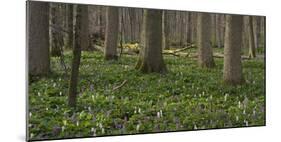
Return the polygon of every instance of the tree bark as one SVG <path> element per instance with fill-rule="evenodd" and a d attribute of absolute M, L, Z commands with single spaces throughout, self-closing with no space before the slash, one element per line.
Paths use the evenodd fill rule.
<path fill-rule="evenodd" d="M 88 6 L 84 5 L 86 6 L 82 6 L 81 15 L 82 15 L 81 20 L 81 32 L 82 30 L 81 35 L 81 41 L 82 39 L 81 46 L 81 50 L 85 51 L 92 50 L 88 47 L 90 47 L 89 44 L 89 21 Z"/>
<path fill-rule="evenodd" d="M 28 56 L 28 64 L 29 74 L 32 75 L 47 75 L 50 71 L 50 67 L 49 46 L 49 4 L 45 2 L 29 1 L 27 1 L 27 18 L 29 19 L 27 25 L 27 34 Z"/>
<path fill-rule="evenodd" d="M 68 27 L 67 25 L 68 31 L 67 29 L 68 33 L 68 37 L 66 45 L 66 48 L 73 49 L 73 21 L 74 23 L 73 18 L 73 4 L 68 4 L 68 15 L 67 13 L 68 19 L 67 17 L 68 21 Z"/>
<path fill-rule="evenodd" d="M 222 48 L 222 41 L 221 36 L 222 32 L 221 28 L 222 29 L 221 21 L 222 19 L 220 14 L 216 14 L 215 16 L 216 22 L 216 32 L 215 30 L 216 34 L 216 40 L 217 46 L 218 48 Z"/>
<path fill-rule="evenodd" d="M 83 6 L 79 5 L 78 4 L 76 11 L 76 20 L 75 24 L 74 41 L 73 55 L 71 73 L 69 87 L 69 96 L 68 103 L 70 107 L 74 107 L 76 106 L 77 90 L 78 81 L 79 69 L 81 54 L 81 50 L 82 32 L 81 28 L 82 24 L 82 12 Z"/>
<path fill-rule="evenodd" d="M 51 54 L 53 57 L 57 57 L 61 56 L 63 45 L 64 43 L 63 36 L 62 32 L 63 28 L 60 10 L 60 4 L 56 3 L 51 3 L 50 6 L 50 15 L 52 28 L 51 29 Z"/>
<path fill-rule="evenodd" d="M 144 73 L 156 72 L 159 73 L 165 73 L 167 70 L 163 60 L 162 51 L 162 11 L 160 10 L 145 10 L 144 13 L 144 24 L 142 36 L 142 45 L 141 52 L 139 60 L 136 66 L 136 70 L 137 69 Z"/>
<path fill-rule="evenodd" d="M 169 49 L 169 44 L 168 39 L 169 41 L 168 34 L 168 27 L 167 16 L 166 11 L 163 11 L 162 18 L 162 29 L 163 27 L 162 32 L 162 37 L 163 35 L 162 39 L 163 43 L 162 42 L 163 49 Z"/>
<path fill-rule="evenodd" d="M 198 63 L 200 67 L 207 68 L 211 68 L 215 66 L 212 50 L 211 41 L 212 36 L 211 35 L 211 15 L 207 13 L 198 13 L 197 26 L 197 37 L 198 55 Z"/>
<path fill-rule="evenodd" d="M 248 18 L 248 25 L 249 23 L 248 27 L 249 25 L 248 29 L 249 43 L 249 58 L 255 58 L 256 56 L 255 48 L 256 50 L 255 43 L 254 35 L 253 24 L 253 18 L 254 17 L 250 16 Z"/>
<path fill-rule="evenodd" d="M 118 38 L 118 34 L 119 14 L 118 14 L 119 12 L 117 7 L 107 7 L 106 18 L 106 27 L 105 44 L 105 60 L 116 60 L 118 59 L 117 52 Z"/>
<path fill-rule="evenodd" d="M 226 26 L 224 55 L 224 63 L 223 78 L 225 83 L 228 84 L 233 85 L 237 85 L 243 83 L 242 67 L 241 60 L 241 54 L 242 38 L 241 40 L 242 35 L 243 17 L 238 15 L 227 15 L 226 18 Z"/>

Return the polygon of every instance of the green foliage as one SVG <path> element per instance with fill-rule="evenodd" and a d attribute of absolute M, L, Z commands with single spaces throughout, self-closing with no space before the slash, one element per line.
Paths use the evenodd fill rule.
<path fill-rule="evenodd" d="M 244 77 L 246 81 L 244 85 L 233 87 L 222 84 L 222 77 L 223 59 L 215 59 L 216 67 L 211 70 L 199 68 L 195 59 L 181 58 L 170 56 L 165 56 L 165 62 L 169 70 L 167 74 L 143 74 L 133 69 L 137 60 L 136 56 L 125 55 L 117 61 L 103 61 L 103 54 L 96 52 L 82 52 L 79 80 L 77 107 L 74 109 L 69 108 L 67 104 L 67 93 L 69 76 L 64 76 L 64 72 L 60 66 L 58 58 L 52 58 L 52 74 L 47 77 L 33 79 L 29 86 L 29 129 L 31 139 L 43 139 L 91 136 L 126 134 L 183 130 L 249 126 L 264 125 L 265 121 L 264 103 L 265 95 L 264 61 L 260 60 L 249 60 L 243 61 L 243 69 Z M 67 66 L 70 67 L 71 57 L 71 53 L 67 52 L 65 56 Z M 128 80 L 126 84 L 113 92 L 113 88 L 121 84 L 124 80 Z"/>

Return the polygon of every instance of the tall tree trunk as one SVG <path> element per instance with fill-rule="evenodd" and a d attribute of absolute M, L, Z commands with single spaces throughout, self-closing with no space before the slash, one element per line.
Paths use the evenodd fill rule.
<path fill-rule="evenodd" d="M 253 29 L 254 35 L 255 47 L 258 48 L 259 47 L 260 33 L 260 17 L 255 16 L 254 18 L 253 16 Z"/>
<path fill-rule="evenodd" d="M 73 18 L 73 4 L 68 4 L 68 16 L 67 14 L 68 18 L 68 23 L 67 21 L 68 25 L 68 31 L 67 29 L 68 33 L 67 45 L 66 47 L 70 49 L 73 49 L 73 21 L 74 23 Z"/>
<path fill-rule="evenodd" d="M 139 60 L 135 68 L 145 73 L 155 72 L 160 73 L 165 73 L 167 70 L 163 60 L 162 51 L 162 11 L 160 10 L 145 10 L 144 13 L 143 33 L 142 34 L 142 46 Z"/>
<path fill-rule="evenodd" d="M 213 57 L 211 42 L 211 26 L 213 26 L 209 23 L 211 23 L 211 15 L 207 13 L 198 13 L 197 26 L 197 36 L 198 54 L 198 60 L 199 66 L 203 67 L 210 68 L 214 67 L 215 65 Z"/>
<path fill-rule="evenodd" d="M 51 55 L 54 57 L 62 56 L 61 55 L 64 42 L 63 37 L 62 31 L 63 33 L 63 28 L 60 10 L 60 4 L 56 3 L 51 3 L 50 5 L 50 9 L 51 27 Z"/>
<path fill-rule="evenodd" d="M 211 27 L 211 34 L 210 32 L 211 36 L 211 43 L 212 47 L 217 47 L 218 43 L 217 45 L 217 41 L 216 37 L 217 39 L 216 33 L 217 25 L 218 27 L 216 20 L 216 14 L 210 14 L 211 16 L 211 24 L 210 29 Z"/>
<path fill-rule="evenodd" d="M 117 52 L 118 38 L 118 34 L 119 14 L 118 14 L 119 12 L 117 7 L 107 7 L 106 18 L 106 23 L 105 48 L 105 60 L 116 60 L 118 59 Z"/>
<path fill-rule="evenodd" d="M 197 29 L 197 13 L 193 12 L 192 15 L 192 33 L 191 37 L 192 41 L 191 39 L 192 43 L 194 43 L 196 42 L 197 32 L 196 27 Z"/>
<path fill-rule="evenodd" d="M 222 16 L 220 14 L 216 14 L 215 17 L 216 21 L 215 19 L 216 23 L 216 32 L 215 30 L 216 36 L 216 40 L 217 46 L 218 48 L 222 48 L 222 41 L 221 36 L 222 32 L 221 28 L 222 30 L 222 26 L 221 22 L 222 24 L 221 20 L 223 19 L 219 18 Z"/>
<path fill-rule="evenodd" d="M 74 107 L 76 106 L 77 90 L 78 81 L 79 69 L 81 54 L 81 47 L 82 35 L 81 37 L 82 32 L 81 28 L 82 24 L 82 11 L 83 7 L 82 5 L 78 5 L 76 11 L 75 29 L 74 36 L 74 42 L 73 55 L 71 73 L 69 87 L 69 96 L 68 103 L 70 107 Z"/>
<path fill-rule="evenodd" d="M 237 85 L 243 83 L 242 67 L 241 58 L 242 35 L 243 17 L 238 15 L 227 15 L 226 18 L 226 30 L 225 37 L 224 56 L 224 63 L 223 78 L 225 83 L 228 84 L 233 85 Z"/>
<path fill-rule="evenodd" d="M 163 35 L 162 39 L 163 43 L 162 44 L 163 49 L 169 49 L 169 44 L 168 39 L 169 41 L 168 34 L 168 25 L 167 16 L 167 12 L 165 11 L 163 11 L 162 18 L 162 29 L 163 27 L 162 32 L 162 37 Z"/>
<path fill-rule="evenodd" d="M 29 74 L 32 75 L 45 75 L 49 73 L 50 71 L 50 67 L 49 46 L 49 3 L 43 2 L 31 1 L 27 1 L 27 14 L 28 14 L 27 18 L 29 19 L 27 25 L 27 34 L 28 56 L 28 64 Z"/>
<path fill-rule="evenodd" d="M 89 22 L 88 9 L 88 5 L 87 7 L 86 5 L 82 7 L 81 16 L 82 14 L 81 23 L 81 32 L 82 30 L 81 37 L 82 41 L 81 44 L 81 48 L 84 52 L 84 50 L 88 51 L 86 50 L 92 50 L 90 49 L 89 48 Z"/>
<path fill-rule="evenodd" d="M 256 50 L 255 44 L 253 25 L 253 21 L 252 17 L 253 18 L 252 16 L 248 16 L 248 25 L 249 23 L 248 27 L 249 25 L 248 29 L 249 43 L 249 56 L 250 58 L 254 58 L 256 57 L 255 48 Z"/>

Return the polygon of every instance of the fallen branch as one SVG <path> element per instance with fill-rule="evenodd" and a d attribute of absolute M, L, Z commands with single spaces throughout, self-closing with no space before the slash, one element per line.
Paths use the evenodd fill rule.
<path fill-rule="evenodd" d="M 180 52 L 191 48 L 195 48 L 195 46 L 196 45 L 192 44 L 188 46 L 180 49 L 175 50 L 174 53 Z"/>
<path fill-rule="evenodd" d="M 120 85 L 113 88 L 112 91 L 115 91 L 124 86 L 127 82 L 127 80 L 124 80 Z"/>

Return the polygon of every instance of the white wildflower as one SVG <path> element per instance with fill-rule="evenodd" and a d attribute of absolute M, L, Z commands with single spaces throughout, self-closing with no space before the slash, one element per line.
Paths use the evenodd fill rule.
<path fill-rule="evenodd" d="M 105 129 L 103 128 L 101 130 L 103 135 L 105 133 Z"/>
<path fill-rule="evenodd" d="M 198 129 L 195 123 L 194 128 L 196 131 Z"/>
<path fill-rule="evenodd" d="M 227 92 L 224 97 L 224 101 L 227 101 L 228 96 Z"/>
<path fill-rule="evenodd" d="M 64 132 L 65 128 L 65 126 L 62 126 L 61 130 L 62 128 L 62 132 Z"/>
<path fill-rule="evenodd" d="M 238 105 L 239 110 L 241 107 L 241 102 L 239 100 Z"/>
<path fill-rule="evenodd" d="M 157 112 L 157 118 L 160 118 L 160 112 Z"/>
<path fill-rule="evenodd" d="M 139 131 L 140 125 L 141 124 L 137 124 L 136 129 L 138 131 Z"/>
<path fill-rule="evenodd" d="M 141 108 L 138 108 L 138 113 L 141 113 Z"/>

